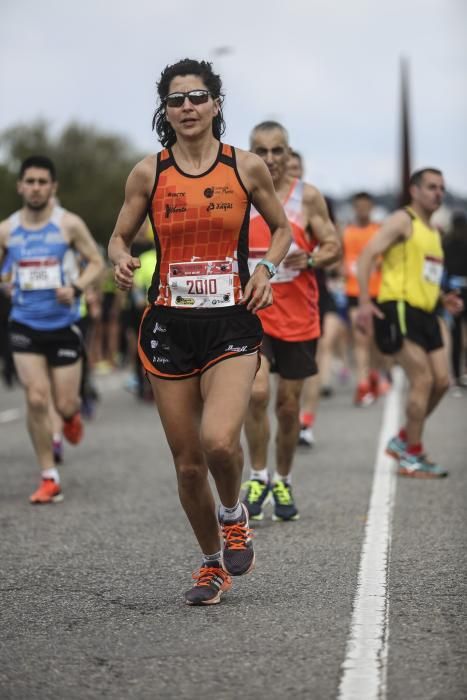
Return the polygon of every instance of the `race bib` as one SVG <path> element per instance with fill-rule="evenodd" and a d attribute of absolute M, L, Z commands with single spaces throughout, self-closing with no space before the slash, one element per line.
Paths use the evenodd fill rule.
<path fill-rule="evenodd" d="M 425 256 L 424 260 L 423 269 L 423 274 L 424 280 L 428 282 L 436 285 L 440 285 L 441 283 L 443 271 L 443 260 L 441 259 L 430 256 Z"/>
<path fill-rule="evenodd" d="M 62 286 L 60 264 L 58 258 L 32 258 L 19 261 L 18 269 L 19 287 L 24 291 L 32 291 L 54 289 L 58 288 Z"/>
<path fill-rule="evenodd" d="M 194 262 L 169 263 L 168 283 L 171 293 L 171 306 L 182 308 L 212 308 L 230 306 L 235 305 L 234 292 L 234 265 L 232 261 L 198 261 Z"/>
<path fill-rule="evenodd" d="M 300 274 L 300 270 L 294 270 L 284 266 L 282 261 L 277 268 L 276 273 L 270 281 L 273 284 L 289 282 L 296 278 Z M 253 273 L 257 265 L 266 255 L 267 249 L 250 249 L 250 256 L 248 260 L 250 275 Z M 293 241 L 287 254 L 299 250 L 299 248 Z"/>
<path fill-rule="evenodd" d="M 284 283 L 292 281 L 300 275 L 301 270 L 295 270 L 285 266 L 283 260 L 278 267 L 276 274 L 271 280 L 271 284 Z M 298 246 L 293 240 L 285 257 L 285 260 L 289 254 L 300 250 L 299 246 Z"/>

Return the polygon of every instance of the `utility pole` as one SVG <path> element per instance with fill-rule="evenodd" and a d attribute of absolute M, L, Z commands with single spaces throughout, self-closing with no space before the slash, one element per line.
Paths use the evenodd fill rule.
<path fill-rule="evenodd" d="M 411 134 L 410 129 L 409 96 L 408 63 L 406 58 L 402 58 L 400 67 L 401 95 L 401 110 L 400 133 L 400 178 L 399 202 L 400 206 L 406 205 L 410 202 L 409 182 L 411 171 Z"/>

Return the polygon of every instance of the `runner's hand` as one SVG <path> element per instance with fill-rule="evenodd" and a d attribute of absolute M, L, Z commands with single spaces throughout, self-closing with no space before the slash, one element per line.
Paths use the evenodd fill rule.
<path fill-rule="evenodd" d="M 309 254 L 305 250 L 299 249 L 301 250 L 296 250 L 288 254 L 283 261 L 283 265 L 287 268 L 300 271 L 308 269 L 308 262 Z"/>
<path fill-rule="evenodd" d="M 56 299 L 60 304 L 67 305 L 71 306 L 74 302 L 76 300 L 74 287 L 70 286 L 64 286 L 58 288 L 55 290 L 56 294 Z"/>
<path fill-rule="evenodd" d="M 459 296 L 457 291 L 452 291 L 442 295 L 442 303 L 447 312 L 455 316 L 462 312 L 464 308 L 464 304 L 462 298 Z"/>
<path fill-rule="evenodd" d="M 363 304 L 360 304 L 357 311 L 356 320 L 356 325 L 359 330 L 366 335 L 372 335 L 373 327 L 373 316 L 383 319 L 384 315 L 378 307 L 370 301 Z"/>
<path fill-rule="evenodd" d="M 139 258 L 124 254 L 114 266 L 114 277 L 118 288 L 127 291 L 132 288 L 134 271 L 142 266 L 141 265 Z"/>
<path fill-rule="evenodd" d="M 247 309 L 254 314 L 260 309 L 265 308 L 273 303 L 273 295 L 268 272 L 266 268 L 262 265 L 258 265 L 247 283 L 243 297 L 239 304 L 247 304 Z"/>

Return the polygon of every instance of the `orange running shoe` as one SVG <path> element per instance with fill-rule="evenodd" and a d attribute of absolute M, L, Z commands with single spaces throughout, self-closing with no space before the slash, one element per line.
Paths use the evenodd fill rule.
<path fill-rule="evenodd" d="M 52 479 L 41 479 L 40 487 L 29 498 L 31 504 L 44 504 L 61 502 L 64 497 L 60 485 Z"/>
<path fill-rule="evenodd" d="M 83 437 L 84 429 L 83 423 L 79 411 L 73 417 L 68 420 L 64 421 L 63 433 L 68 442 L 75 445 L 79 443 Z"/>

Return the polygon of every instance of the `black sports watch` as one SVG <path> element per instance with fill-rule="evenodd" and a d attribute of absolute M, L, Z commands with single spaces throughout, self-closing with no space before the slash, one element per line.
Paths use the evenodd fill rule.
<path fill-rule="evenodd" d="M 83 291 L 78 285 L 74 284 L 71 285 L 74 291 L 74 294 L 75 298 L 79 298 L 83 293 Z"/>

